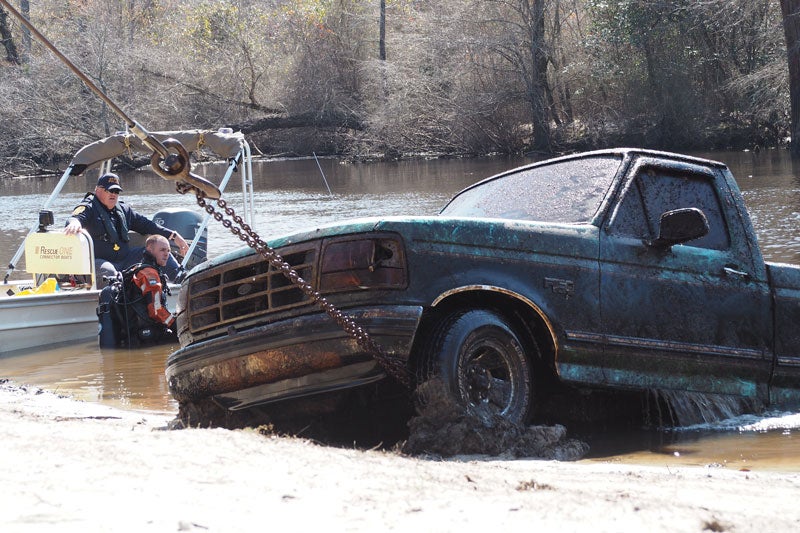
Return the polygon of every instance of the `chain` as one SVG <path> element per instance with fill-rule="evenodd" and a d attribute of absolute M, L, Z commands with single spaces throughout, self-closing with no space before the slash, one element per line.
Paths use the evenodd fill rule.
<path fill-rule="evenodd" d="M 230 218 L 227 218 L 206 201 L 205 193 L 196 187 L 183 182 L 177 182 L 176 188 L 179 193 L 184 194 L 193 190 L 196 195 L 198 205 L 233 234 L 266 259 L 273 268 L 283 273 L 285 277 L 328 314 L 333 320 L 380 364 L 388 374 L 405 386 L 410 384 L 409 373 L 403 361 L 387 353 L 364 329 L 360 327 L 352 317 L 338 309 L 308 283 L 271 247 L 221 198 L 216 200 L 217 206 Z"/>

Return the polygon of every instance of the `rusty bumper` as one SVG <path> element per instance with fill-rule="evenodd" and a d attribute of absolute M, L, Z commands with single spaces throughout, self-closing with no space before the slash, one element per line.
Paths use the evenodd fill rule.
<path fill-rule="evenodd" d="M 379 364 L 367 353 L 328 316 L 322 313 L 293 318 L 241 331 L 231 331 L 223 337 L 208 340 L 182 348 L 170 355 L 167 361 L 166 375 L 171 393 L 180 403 L 210 398 L 227 409 L 236 410 L 267 403 L 359 386 L 382 379 L 385 375 Z M 417 306 L 353 308 L 347 311 L 389 354 L 407 360 L 423 309 Z"/>

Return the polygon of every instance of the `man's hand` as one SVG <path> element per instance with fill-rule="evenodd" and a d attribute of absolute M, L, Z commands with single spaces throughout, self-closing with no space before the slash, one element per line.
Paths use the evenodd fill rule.
<path fill-rule="evenodd" d="M 185 256 L 189 249 L 189 246 L 187 242 L 178 232 L 174 232 L 174 241 L 181 255 Z"/>
<path fill-rule="evenodd" d="M 64 229 L 64 233 L 68 235 L 76 235 L 81 231 L 82 227 L 81 223 L 78 219 L 74 218 L 70 218 L 68 224 Z"/>

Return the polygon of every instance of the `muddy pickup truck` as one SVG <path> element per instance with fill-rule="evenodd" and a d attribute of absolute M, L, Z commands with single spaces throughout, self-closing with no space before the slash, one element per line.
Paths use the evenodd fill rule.
<path fill-rule="evenodd" d="M 514 169 L 478 182 L 454 196 L 437 216 L 356 219 L 272 239 L 268 244 L 331 304 L 347 314 L 408 373 L 410 388 L 434 375 L 440 377 L 454 396 L 467 406 L 481 406 L 519 423 L 528 420 L 548 382 L 626 390 L 681 390 L 745 397 L 764 404 L 800 404 L 800 267 L 765 263 L 739 189 L 725 164 L 676 154 L 635 149 L 613 149 L 562 157 Z M 279 270 L 248 247 L 197 266 L 183 282 L 178 310 L 179 349 L 167 359 L 169 389 L 182 406 L 210 403 L 230 411 L 317 395 L 326 398 L 388 379 L 380 358 L 362 347 Z"/>

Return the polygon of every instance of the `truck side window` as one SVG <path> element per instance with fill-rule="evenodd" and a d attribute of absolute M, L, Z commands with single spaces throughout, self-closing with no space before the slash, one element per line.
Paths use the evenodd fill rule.
<path fill-rule="evenodd" d="M 729 240 L 727 228 L 715 187 L 707 177 L 689 173 L 674 172 L 663 169 L 648 169 L 638 174 L 629 184 L 623 195 L 611 225 L 611 234 L 645 239 L 656 238 L 661 215 L 667 211 L 681 208 L 696 207 L 703 211 L 709 222 L 709 233 L 704 237 L 685 244 L 691 246 L 723 250 L 729 248 Z"/>

